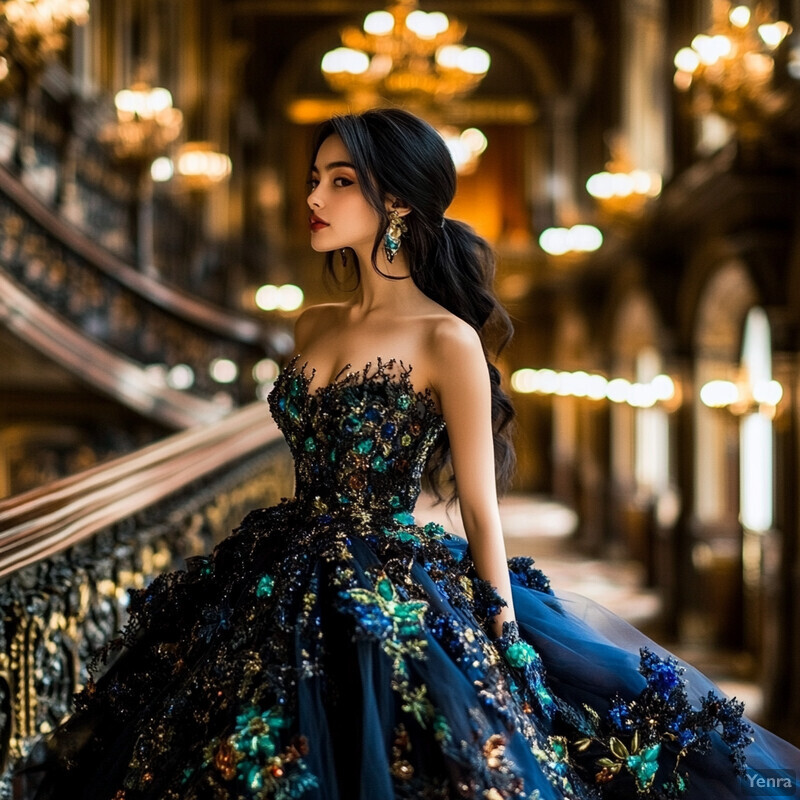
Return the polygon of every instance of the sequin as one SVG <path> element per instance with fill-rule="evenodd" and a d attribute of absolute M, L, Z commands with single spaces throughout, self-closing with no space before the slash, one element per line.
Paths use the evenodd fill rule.
<path fill-rule="evenodd" d="M 259 581 L 256 590 L 256 594 L 259 598 L 264 597 L 269 597 L 272 593 L 274 585 L 274 579 L 269 575 L 263 575 Z"/>
<path fill-rule="evenodd" d="M 681 748 L 702 753 L 715 729 L 740 769 L 749 734 L 738 704 L 709 695 L 696 709 L 686 699 L 678 665 L 643 651 L 639 675 L 631 670 L 644 691 L 600 699 L 598 708 L 567 702 L 553 691 L 540 654 L 521 633 L 493 641 L 490 623 L 504 603 L 492 586 L 476 576 L 467 546 L 435 523 L 418 526 L 413 515 L 423 468 L 445 425 L 429 391 L 416 391 L 403 364 L 380 361 L 311 391 L 312 377 L 294 359 L 279 376 L 268 402 L 295 459 L 295 496 L 269 508 L 254 510 L 211 556 L 190 559 L 186 570 L 161 576 L 148 588 L 131 594 L 129 625 L 107 651 L 129 650 L 107 680 L 92 681 L 78 699 L 79 713 L 104 717 L 103 731 L 121 731 L 120 741 L 90 738 L 75 778 L 85 796 L 115 796 L 108 784 L 92 792 L 97 763 L 119 763 L 119 795 L 153 800 L 304 800 L 338 777 L 331 758 L 348 758 L 357 741 L 337 739 L 339 725 L 352 732 L 367 712 L 383 727 L 375 742 L 397 799 L 442 800 L 457 797 L 491 800 L 538 800 L 543 797 L 596 800 L 628 781 L 642 800 L 678 797 L 687 790 Z M 510 561 L 510 577 L 517 590 L 547 598 L 547 608 L 566 619 L 543 574 L 527 558 Z"/>
<path fill-rule="evenodd" d="M 375 407 L 371 407 L 366 410 L 364 417 L 366 421 L 373 424 L 381 421 L 383 415 L 380 409 Z"/>

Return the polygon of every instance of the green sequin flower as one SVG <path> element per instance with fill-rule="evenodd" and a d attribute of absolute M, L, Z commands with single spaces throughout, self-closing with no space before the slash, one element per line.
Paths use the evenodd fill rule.
<path fill-rule="evenodd" d="M 256 592 L 256 596 L 260 598 L 264 597 L 268 597 L 272 594 L 274 586 L 274 580 L 270 575 L 266 574 L 262 576 L 257 585 Z"/>
<path fill-rule="evenodd" d="M 402 710 L 412 715 L 421 727 L 425 728 L 428 719 L 432 718 L 435 710 L 427 696 L 427 688 L 424 684 L 412 689 L 408 689 L 405 694 L 404 702 L 402 706 Z"/>
<path fill-rule="evenodd" d="M 427 644 L 422 638 L 424 626 L 424 615 L 428 605 L 425 601 L 402 601 L 397 593 L 395 586 L 385 574 L 380 573 L 376 582 L 374 591 L 363 588 L 346 589 L 340 593 L 344 609 L 355 616 L 359 628 L 365 633 L 383 640 L 387 648 L 392 650 L 392 655 L 421 655 L 421 649 Z"/>
<path fill-rule="evenodd" d="M 295 744 L 281 750 L 281 737 L 290 729 L 292 720 L 279 705 L 262 712 L 258 706 L 251 705 L 236 717 L 234 732 L 218 747 L 209 748 L 209 753 L 215 754 L 203 766 L 209 766 L 212 762 L 226 779 L 234 777 L 245 784 L 250 793 L 260 800 L 273 797 L 299 798 L 309 790 L 318 787 L 317 778 L 309 772 Z"/>
<path fill-rule="evenodd" d="M 658 743 L 650 747 L 645 748 L 638 753 L 627 756 L 625 760 L 626 765 L 634 776 L 637 784 L 637 788 L 641 791 L 648 789 L 652 783 L 659 766 L 658 759 L 661 745 Z"/>
<path fill-rule="evenodd" d="M 353 449 L 358 453 L 362 455 L 368 454 L 372 449 L 374 445 L 374 441 L 370 439 L 366 439 L 359 442 L 355 445 Z"/>
<path fill-rule="evenodd" d="M 533 648 L 527 643 L 523 641 L 518 641 L 511 645 L 507 650 L 505 654 L 506 659 L 512 667 L 523 668 L 527 665 L 535 662 L 536 658 L 536 654 Z"/>

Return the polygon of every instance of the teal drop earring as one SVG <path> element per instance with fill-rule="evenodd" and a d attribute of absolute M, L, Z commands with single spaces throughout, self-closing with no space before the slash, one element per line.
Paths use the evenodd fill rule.
<path fill-rule="evenodd" d="M 383 244 L 387 260 L 391 263 L 400 248 L 401 244 L 402 235 L 407 232 L 407 227 L 396 209 L 392 209 L 389 213 L 389 224 L 386 231 Z"/>

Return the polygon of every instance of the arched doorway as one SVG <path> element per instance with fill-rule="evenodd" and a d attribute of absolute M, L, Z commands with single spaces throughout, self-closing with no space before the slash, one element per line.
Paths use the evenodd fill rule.
<path fill-rule="evenodd" d="M 683 618 L 681 634 L 687 641 L 737 648 L 744 646 L 743 605 L 743 532 L 740 518 L 741 502 L 740 466 L 741 462 L 740 420 L 722 400 L 712 402 L 708 387 L 715 386 L 722 392 L 726 385 L 735 386 L 740 374 L 739 364 L 746 318 L 759 299 L 756 287 L 744 264 L 734 261 L 724 265 L 711 276 L 699 304 L 694 333 L 694 383 L 697 388 L 693 403 L 694 428 L 693 445 L 693 500 L 689 568 L 697 588 Z"/>
<path fill-rule="evenodd" d="M 627 553 L 646 566 L 649 583 L 669 582 L 672 570 L 667 570 L 667 576 L 657 576 L 657 564 L 666 570 L 668 562 L 658 556 L 657 515 L 660 505 L 663 513 L 672 490 L 669 417 L 665 405 L 653 396 L 637 396 L 633 391 L 626 402 L 612 402 L 610 410 L 610 449 L 612 527 Z M 612 373 L 615 378 L 622 378 L 647 393 L 662 379 L 672 382 L 664 373 L 665 358 L 662 352 L 661 325 L 655 303 L 643 290 L 635 289 L 627 294 L 617 307 L 612 334 Z"/>

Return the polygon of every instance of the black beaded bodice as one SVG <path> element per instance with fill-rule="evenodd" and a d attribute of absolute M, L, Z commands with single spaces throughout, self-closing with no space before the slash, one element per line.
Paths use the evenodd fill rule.
<path fill-rule="evenodd" d="M 299 356 L 295 356 L 279 376 L 269 397 L 270 409 L 289 446 L 295 461 L 296 501 L 302 505 L 311 504 L 316 514 L 325 517 L 352 513 L 395 517 L 398 521 L 412 510 L 420 491 L 420 481 L 431 448 L 444 427 L 444 420 L 437 411 L 429 390 L 416 391 L 410 380 L 411 368 L 396 360 L 377 360 L 358 371 L 348 372 L 346 366 L 333 381 L 314 390 L 310 387 L 314 374 L 306 372 L 306 365 L 298 366 Z"/>

